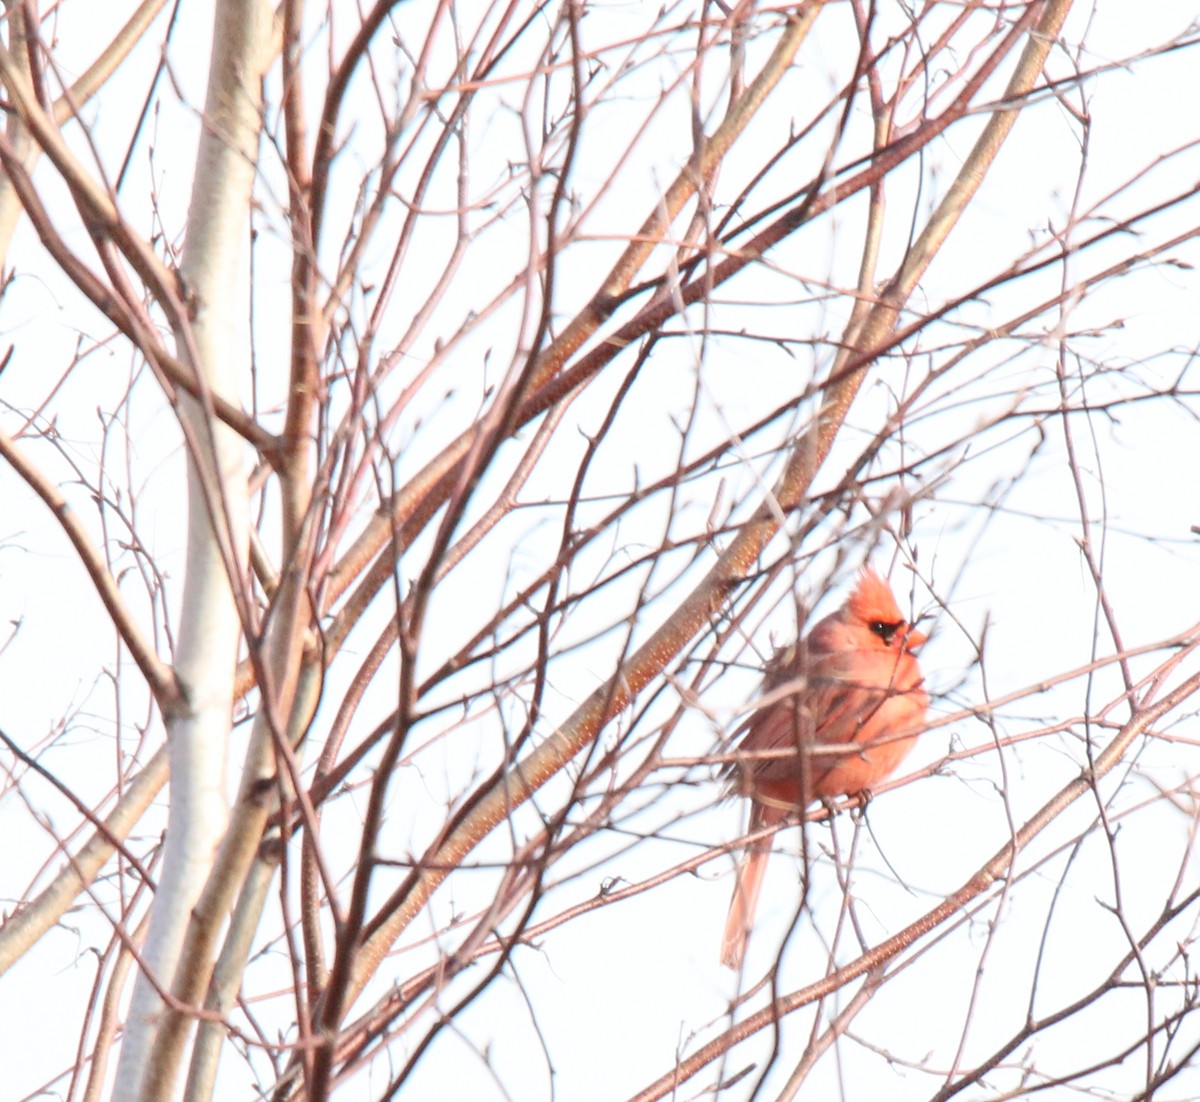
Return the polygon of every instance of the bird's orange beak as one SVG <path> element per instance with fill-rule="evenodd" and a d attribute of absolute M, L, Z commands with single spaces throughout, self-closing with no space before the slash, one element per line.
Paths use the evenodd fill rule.
<path fill-rule="evenodd" d="M 914 628 L 910 627 L 904 638 L 903 648 L 907 653 L 916 654 L 928 638 L 926 634 Z"/>

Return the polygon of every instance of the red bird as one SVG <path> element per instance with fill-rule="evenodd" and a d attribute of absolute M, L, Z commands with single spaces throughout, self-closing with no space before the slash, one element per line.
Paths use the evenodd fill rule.
<path fill-rule="evenodd" d="M 924 724 L 928 701 L 915 653 L 927 638 L 907 622 L 887 581 L 866 567 L 845 605 L 816 624 L 805 640 L 776 654 L 765 667 L 762 702 L 744 724 L 739 752 L 746 755 L 731 766 L 732 789 L 751 798 L 750 832 L 757 832 L 805 809 L 813 800 L 863 793 L 890 774 L 911 750 Z M 750 846 L 739 868 L 722 944 L 722 964 L 740 968 L 773 841 L 768 836 Z"/>

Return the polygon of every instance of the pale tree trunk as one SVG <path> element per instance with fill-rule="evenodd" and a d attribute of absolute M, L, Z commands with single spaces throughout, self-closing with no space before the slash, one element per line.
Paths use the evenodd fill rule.
<path fill-rule="evenodd" d="M 8 175 L 0 172 L 0 258 L 6 257 L 15 227 L 24 210 Z M 25 20 L 22 5 L 14 0 L 5 0 L 9 48 L 24 77 L 29 79 L 29 57 L 19 40 L 25 32 Z M 18 112 L 11 112 L 6 121 L 7 134 L 15 152 L 28 166 L 33 163 L 40 152 L 30 141 L 27 127 Z"/>
<path fill-rule="evenodd" d="M 179 411 L 188 442 L 188 545 L 176 671 L 186 699 L 178 715 L 165 717 L 170 751 L 170 799 L 169 824 L 142 962 L 146 971 L 139 972 L 117 1072 L 115 1099 L 132 1101 L 170 1097 L 173 1084 L 147 1081 L 164 1006 L 158 989 L 171 987 L 191 912 L 209 872 L 226 823 L 226 758 L 235 690 L 234 678 L 241 630 L 238 602 L 248 543 L 248 507 L 244 444 L 235 432 L 208 415 L 205 403 L 182 397 Z M 260 80 L 269 42 L 270 8 L 260 0 L 229 0 L 216 10 L 210 77 L 181 272 L 187 296 L 196 306 L 191 328 L 175 334 L 180 359 L 193 365 L 209 394 L 238 404 L 238 378 L 247 353 L 236 340 L 238 293 L 260 125 Z"/>

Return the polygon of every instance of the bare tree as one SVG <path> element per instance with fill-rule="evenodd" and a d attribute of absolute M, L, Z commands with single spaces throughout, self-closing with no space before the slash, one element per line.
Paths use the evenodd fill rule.
<path fill-rule="evenodd" d="M 55 1041 L 22 1061 L 22 1093 L 84 1099 L 496 1097 L 1013 1097 L 1061 1088 L 1131 1099 L 1196 1092 L 1193 938 L 1200 911 L 1192 757 L 1200 682 L 1195 490 L 1183 441 L 1200 414 L 1194 379 L 1197 134 L 1177 102 L 1167 128 L 1136 95 L 1188 72 L 1195 31 L 1054 0 L 1028 2 L 597 5 L 582 3 L 312 5 L 248 1 L 112 6 L 5 4 L 0 214 L 8 352 L 0 385 L 6 605 L 3 827 L 16 846 L 0 943 L 6 1004 Z M 785 828 L 746 966 L 736 977 L 716 961 L 733 855 L 748 841 L 721 779 L 765 661 L 867 560 L 890 578 L 927 631 L 931 723 L 913 767 L 865 800 L 800 810 Z M 66 970 L 68 1013 L 36 992 Z"/>

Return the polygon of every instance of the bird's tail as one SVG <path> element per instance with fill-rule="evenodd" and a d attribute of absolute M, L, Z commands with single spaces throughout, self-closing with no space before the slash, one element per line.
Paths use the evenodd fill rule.
<path fill-rule="evenodd" d="M 741 969 L 750 930 L 753 923 L 771 849 L 772 836 L 755 841 L 747 850 L 739 866 L 724 933 L 720 963 L 733 969 Z M 778 810 L 753 802 L 750 820 L 750 833 L 756 832 L 778 821 L 782 816 Z"/>

